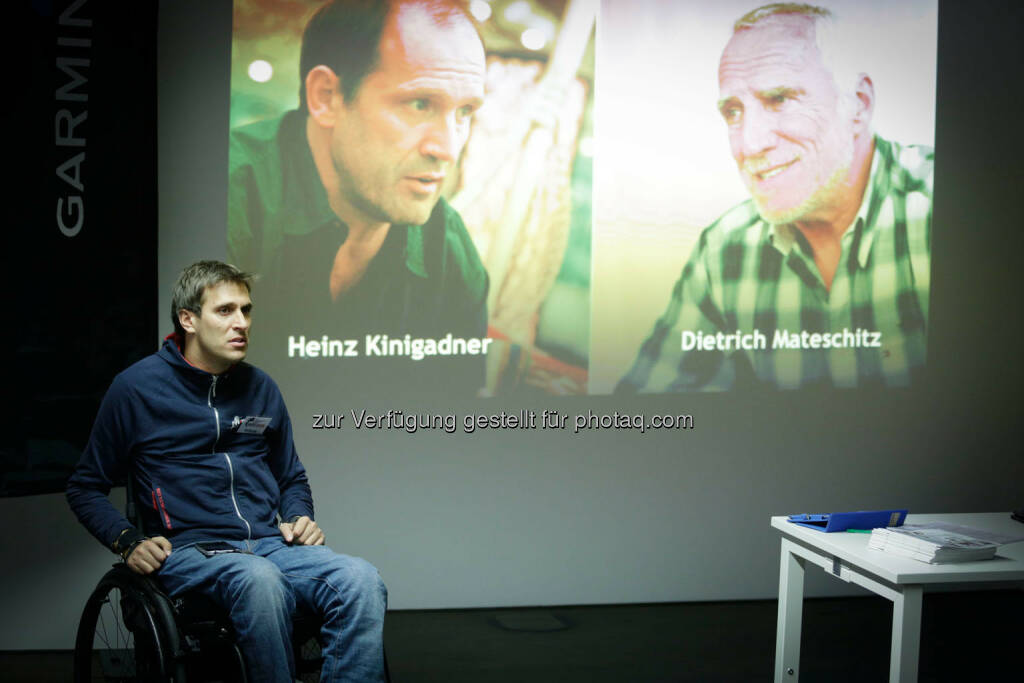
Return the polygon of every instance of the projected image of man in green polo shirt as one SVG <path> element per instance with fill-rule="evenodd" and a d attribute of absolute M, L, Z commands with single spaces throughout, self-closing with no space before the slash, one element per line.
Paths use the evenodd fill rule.
<path fill-rule="evenodd" d="M 460 216 L 441 198 L 442 186 L 456 174 L 456 164 L 469 135 L 471 119 L 484 97 L 485 55 L 482 42 L 464 8 L 456 2 L 334 0 L 321 7 L 306 24 L 301 45 L 299 109 L 234 130 L 231 136 L 228 231 L 229 261 L 259 274 L 258 303 L 265 334 L 280 357 L 309 359 L 308 342 L 348 350 L 368 363 L 388 354 L 373 353 L 382 339 L 417 340 L 427 344 L 454 339 L 481 346 L 486 335 L 488 277 Z M 483 384 L 483 355 L 471 354 L 464 360 L 479 369 L 477 388 Z M 416 359 L 422 367 L 432 359 Z M 328 354 L 317 351 L 318 362 Z"/>
<path fill-rule="evenodd" d="M 900 145 L 875 135 L 871 124 L 876 95 L 870 75 L 838 66 L 857 52 L 837 37 L 830 10 L 784 2 L 752 10 L 737 21 L 719 62 L 719 111 L 727 129 L 731 151 L 750 197 L 704 230 L 671 293 L 669 304 L 616 391 L 722 390 L 748 386 L 791 388 L 813 385 L 849 387 L 871 385 L 905 386 L 915 383 L 925 365 L 932 210 L 933 153 L 930 148 Z"/>

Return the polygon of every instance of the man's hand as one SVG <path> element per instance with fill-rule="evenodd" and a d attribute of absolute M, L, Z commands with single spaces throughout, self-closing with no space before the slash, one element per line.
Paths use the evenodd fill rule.
<path fill-rule="evenodd" d="M 285 541 L 297 545 L 323 545 L 325 541 L 324 534 L 315 521 L 306 516 L 301 516 L 293 523 L 282 522 L 278 527 Z"/>
<path fill-rule="evenodd" d="M 147 575 L 157 570 L 171 552 L 172 546 L 169 540 L 162 536 L 156 536 L 147 539 L 136 545 L 125 560 L 128 567 L 138 574 Z"/>

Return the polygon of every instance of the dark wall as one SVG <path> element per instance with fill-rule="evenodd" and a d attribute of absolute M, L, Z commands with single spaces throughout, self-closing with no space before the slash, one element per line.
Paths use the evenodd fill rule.
<path fill-rule="evenodd" d="M 7 337 L 12 349 L 6 357 L 14 401 L 4 420 L 11 422 L 0 458 L 0 497 L 60 491 L 86 440 L 100 400 L 115 373 L 154 349 L 156 330 L 151 313 L 156 297 L 156 5 L 152 3 L 51 1 L 19 4 L 20 20 L 11 22 L 12 29 L 28 37 L 9 44 L 23 46 L 13 58 L 23 71 L 10 94 L 12 106 L 3 107 L 7 141 L 19 152 L 7 173 L 17 190 L 6 195 L 15 217 L 7 226 L 5 281 L 10 300 Z"/>

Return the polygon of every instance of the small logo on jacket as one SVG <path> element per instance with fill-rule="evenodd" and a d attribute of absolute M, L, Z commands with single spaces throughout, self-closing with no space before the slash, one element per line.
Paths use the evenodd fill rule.
<path fill-rule="evenodd" d="M 231 425 L 231 429 L 243 434 L 262 434 L 270 424 L 272 418 L 268 417 L 249 416 L 245 417 L 234 416 Z"/>

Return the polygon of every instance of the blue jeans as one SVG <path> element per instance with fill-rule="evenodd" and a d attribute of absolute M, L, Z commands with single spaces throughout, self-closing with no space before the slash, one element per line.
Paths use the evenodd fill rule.
<path fill-rule="evenodd" d="M 382 625 L 386 607 L 386 589 L 375 567 L 362 559 L 338 554 L 323 546 L 291 546 L 278 536 L 251 541 L 230 542 L 242 552 L 204 556 L 195 545 L 172 549 L 157 575 L 172 598 L 190 589 L 205 594 L 228 611 L 247 665 L 249 680 L 277 683 L 295 680 L 291 641 L 292 616 L 297 606 L 320 616 L 323 620 L 321 635 L 323 662 L 321 681 L 384 681 Z"/>

